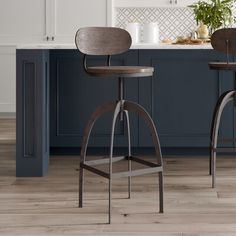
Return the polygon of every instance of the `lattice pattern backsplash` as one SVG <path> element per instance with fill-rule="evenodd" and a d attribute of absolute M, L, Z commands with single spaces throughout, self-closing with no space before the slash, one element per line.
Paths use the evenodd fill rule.
<path fill-rule="evenodd" d="M 191 9 L 184 7 L 166 8 L 168 7 L 154 8 L 147 8 L 139 7 L 141 8 L 136 8 L 130 7 L 132 8 L 116 8 L 116 27 L 126 28 L 127 23 L 132 22 L 146 23 L 151 22 L 158 22 L 160 33 L 160 40 L 167 39 L 174 39 L 178 36 L 185 36 L 190 34 L 190 32 L 196 29 L 196 25 L 193 14 Z"/>
<path fill-rule="evenodd" d="M 192 9 L 185 7 L 161 7 L 157 8 L 135 7 L 117 7 L 115 10 L 116 17 L 115 18 L 115 24 L 117 27 L 126 28 L 127 23 L 134 22 L 138 22 L 142 24 L 152 22 L 158 22 L 160 33 L 160 40 L 169 39 L 173 40 L 177 38 L 175 37 L 182 36 L 190 36 L 190 33 L 197 28 Z M 235 7 L 234 10 L 235 13 Z"/>

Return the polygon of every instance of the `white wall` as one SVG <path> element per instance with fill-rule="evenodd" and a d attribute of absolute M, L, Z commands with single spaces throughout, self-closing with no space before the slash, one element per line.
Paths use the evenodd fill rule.
<path fill-rule="evenodd" d="M 12 113 L 10 112 L 15 112 L 15 76 L 16 72 L 15 59 L 15 47 L 7 46 L 0 46 L 0 112 L 7 112 Z"/>
<path fill-rule="evenodd" d="M 105 26 L 107 21 L 106 12 L 106 4 L 108 0 L 0 0 L 0 113 L 5 112 L 15 112 L 15 75 L 16 71 L 15 48 L 17 44 L 38 43 L 74 43 L 74 34 L 78 28 L 86 26 Z M 47 36 L 51 37 L 54 36 L 55 41 L 46 41 Z"/>
<path fill-rule="evenodd" d="M 15 99 L 16 95 L 16 54 L 15 49 L 17 44 L 22 43 L 27 43 L 38 42 L 42 40 L 45 34 L 46 25 L 45 20 L 45 14 L 46 0 L 0 0 L 0 113 L 6 112 L 9 113 L 15 113 L 16 109 L 15 105 L 16 103 Z"/>

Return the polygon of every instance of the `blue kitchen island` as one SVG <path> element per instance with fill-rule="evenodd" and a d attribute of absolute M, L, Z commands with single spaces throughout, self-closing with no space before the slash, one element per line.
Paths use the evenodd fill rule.
<path fill-rule="evenodd" d="M 84 72 L 82 63 L 83 55 L 76 50 L 74 45 L 22 45 L 17 48 L 17 72 L 16 76 L 17 88 L 17 115 L 16 176 L 43 176 L 48 172 L 50 149 L 64 152 L 74 150 L 79 150 L 85 125 L 91 113 L 97 105 L 117 98 L 117 80 L 109 78 L 91 78 Z M 112 65 L 145 65 L 155 67 L 155 72 L 152 78 L 126 79 L 125 90 L 126 98 L 138 102 L 148 110 L 155 121 L 163 150 L 178 149 L 183 153 L 188 149 L 197 150 L 203 148 L 207 150 L 210 139 L 210 124 L 214 107 L 219 96 L 223 91 L 231 89 L 234 83 L 233 76 L 230 72 L 220 72 L 208 70 L 208 62 L 225 59 L 223 55 L 213 50 L 210 45 L 136 45 L 126 53 L 112 57 Z M 91 139 L 90 146 L 96 150 L 109 146 L 111 114 L 107 114 L 97 125 Z M 152 145 L 151 138 L 144 125 L 137 117 L 131 115 L 132 122 L 132 146 L 138 149 L 145 149 Z M 236 126 L 234 122 L 235 107 L 230 104 L 223 116 L 221 137 L 229 136 L 234 137 Z M 115 146 L 121 148 L 126 145 L 127 141 L 123 121 L 116 126 Z M 103 57 L 89 57 L 88 63 L 102 65 L 105 61 Z"/>

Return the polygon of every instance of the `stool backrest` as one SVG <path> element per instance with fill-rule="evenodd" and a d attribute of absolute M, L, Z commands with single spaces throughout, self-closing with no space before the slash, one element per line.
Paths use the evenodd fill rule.
<path fill-rule="evenodd" d="M 218 51 L 228 54 L 235 54 L 236 52 L 236 28 L 223 28 L 225 29 L 220 29 L 214 32 L 211 37 L 211 43 L 213 48 Z"/>
<path fill-rule="evenodd" d="M 125 30 L 119 28 L 111 27 L 85 27 L 87 28 L 82 28 L 77 31 L 75 38 L 75 42 L 78 49 L 83 53 L 89 55 L 113 55 L 122 53 L 126 51 L 130 48 L 132 42 L 130 34 Z"/>

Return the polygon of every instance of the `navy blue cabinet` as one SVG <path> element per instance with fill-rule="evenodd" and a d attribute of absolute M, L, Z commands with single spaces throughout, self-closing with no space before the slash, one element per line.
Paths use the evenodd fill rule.
<path fill-rule="evenodd" d="M 153 78 L 144 79 L 139 81 L 139 101 L 151 114 L 156 124 L 160 138 L 162 147 L 208 147 L 210 139 L 210 125 L 214 107 L 219 96 L 224 91 L 233 88 L 233 77 L 231 72 L 219 72 L 208 69 L 208 62 L 224 59 L 222 55 L 212 50 L 142 50 L 139 55 L 139 64 L 155 67 L 155 72 Z M 234 110 L 231 103 L 223 115 L 222 128 L 220 132 L 220 136 L 233 136 L 233 124 Z M 145 127 L 140 122 L 139 129 L 141 134 L 139 142 L 140 146 L 151 146 L 151 141 L 150 136 L 146 131 Z"/>
<path fill-rule="evenodd" d="M 50 112 L 50 147 L 80 147 L 84 128 L 88 119 L 97 106 L 107 102 L 117 100 L 118 92 L 118 80 L 113 78 L 101 78 L 91 77 L 86 74 L 83 68 L 83 55 L 76 50 L 52 50 L 50 53 Z M 111 114 L 108 114 L 97 121 L 94 131 L 91 135 L 91 139 L 90 146 L 97 147 L 104 147 L 109 145 L 111 125 L 112 119 Z M 138 51 L 134 50 L 128 52 L 111 58 L 112 65 L 138 65 Z M 127 79 L 125 82 L 125 98 L 135 101 L 138 100 L 138 79 Z M 125 128 L 123 122 L 117 122 L 115 144 L 117 146 L 124 146 L 127 142 Z M 138 146 L 138 118 L 131 114 L 132 126 L 132 142 L 133 146 Z M 106 62 L 106 57 L 88 57 L 88 65 L 104 65 Z"/>
<path fill-rule="evenodd" d="M 210 125 L 214 107 L 219 96 L 224 91 L 233 88 L 233 77 L 231 72 L 221 72 L 210 70 L 207 62 L 225 59 L 223 55 L 211 50 L 131 50 L 126 53 L 112 58 L 112 65 L 143 65 L 152 66 L 156 69 L 153 77 L 126 80 L 125 90 L 127 99 L 137 101 L 149 111 L 156 124 L 160 138 L 162 147 L 209 147 Z M 84 128 L 89 117 L 97 106 L 111 100 L 117 100 L 117 79 L 89 77 L 84 71 L 82 64 L 82 54 L 75 50 L 50 50 L 50 147 L 80 147 Z M 93 134 L 90 145 L 94 147 L 105 147 L 109 145 L 110 135 L 111 114 L 107 114 L 98 121 Z M 132 145 L 136 147 L 151 147 L 151 138 L 143 122 L 131 114 L 132 124 Z M 234 136 L 234 106 L 230 103 L 224 113 L 220 133 L 221 137 Z M 120 147 L 125 145 L 127 141 L 124 124 L 119 121 L 116 130 L 116 146 Z M 101 65 L 105 63 L 106 57 L 90 57 L 88 63 L 92 65 Z"/>
<path fill-rule="evenodd" d="M 17 71 L 16 76 L 16 148 L 16 176 L 42 176 L 46 174 L 48 170 L 49 157 L 49 66 L 49 54 L 48 50 L 16 50 L 16 59 L 17 63 L 16 68 Z"/>
<path fill-rule="evenodd" d="M 92 78 L 85 73 L 82 66 L 82 55 L 76 50 L 46 50 L 17 49 L 16 101 L 17 107 L 16 176 L 43 176 L 47 172 L 49 160 L 49 147 L 80 147 L 84 128 L 90 115 L 99 104 L 116 100 L 118 92 L 118 80 L 111 78 Z M 212 50 L 130 50 L 126 53 L 112 58 L 112 65 L 145 65 L 155 67 L 155 72 L 153 77 L 136 79 L 125 79 L 125 97 L 130 100 L 138 102 L 146 108 L 154 119 L 160 138 L 162 148 L 170 148 L 174 147 L 189 148 L 208 147 L 210 138 L 210 125 L 214 107 L 220 94 L 233 88 L 235 83 L 232 72 L 222 71 L 213 71 L 208 68 L 208 62 L 222 60 L 226 57 Z M 107 114 L 97 122 L 91 137 L 90 147 L 108 147 L 110 142 L 111 114 Z M 151 147 L 151 139 L 144 123 L 135 114 L 130 114 L 131 125 L 132 147 Z M 220 132 L 221 137 L 235 137 L 236 131 L 235 118 L 236 114 L 235 103 L 230 103 L 226 108 L 223 114 Z M 115 146 L 122 147 L 127 144 L 127 138 L 125 125 L 122 121 L 117 123 L 115 142 Z M 92 65 L 103 65 L 107 59 L 103 57 L 90 57 L 88 63 Z"/>

